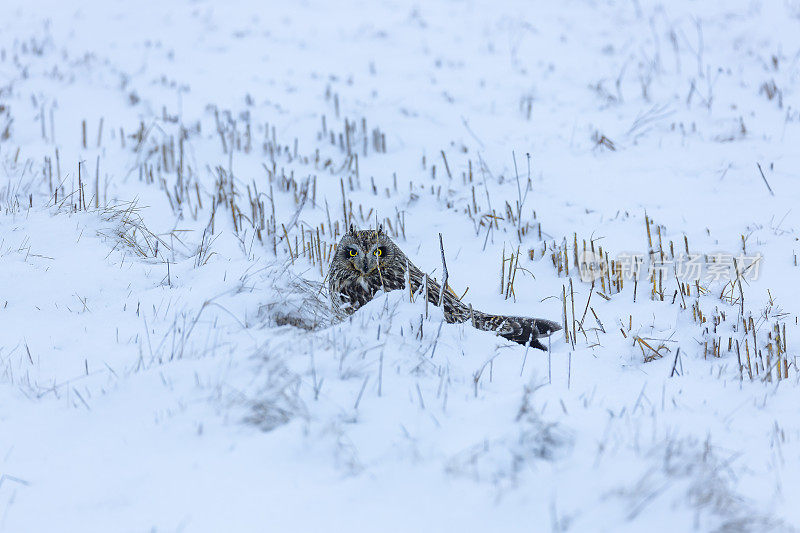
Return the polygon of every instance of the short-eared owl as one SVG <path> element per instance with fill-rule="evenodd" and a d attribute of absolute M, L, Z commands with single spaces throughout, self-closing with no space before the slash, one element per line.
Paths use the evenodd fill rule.
<path fill-rule="evenodd" d="M 342 238 L 338 244 L 329 272 L 329 291 L 333 305 L 349 315 L 371 300 L 379 290 L 389 291 L 406 288 L 407 269 L 412 292 L 417 293 L 425 284 L 425 274 L 409 260 L 402 251 L 382 230 L 356 230 L 352 227 Z M 545 350 L 544 346 L 538 339 L 562 328 L 556 323 L 548 320 L 524 317 L 492 315 L 472 309 L 463 303 L 451 291 L 445 291 L 443 300 L 444 316 L 448 323 L 461 323 L 470 321 L 475 328 L 486 331 L 491 331 L 511 341 Z M 428 278 L 427 298 L 430 303 L 438 304 L 441 286 Z"/>

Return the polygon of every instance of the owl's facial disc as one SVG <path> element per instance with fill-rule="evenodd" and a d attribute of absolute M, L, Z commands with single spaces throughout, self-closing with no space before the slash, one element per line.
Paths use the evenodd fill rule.
<path fill-rule="evenodd" d="M 375 272 L 381 264 L 385 261 L 387 252 L 385 247 L 373 245 L 369 248 L 369 252 L 363 256 L 360 271 L 364 274 L 371 274 Z"/>
<path fill-rule="evenodd" d="M 359 273 L 360 277 L 369 273 L 372 269 L 369 259 L 360 248 L 351 247 L 347 251 L 348 256 L 354 269 Z"/>

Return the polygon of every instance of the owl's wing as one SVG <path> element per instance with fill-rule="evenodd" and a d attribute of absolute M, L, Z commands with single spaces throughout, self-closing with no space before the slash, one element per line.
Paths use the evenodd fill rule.
<path fill-rule="evenodd" d="M 474 327 L 486 331 L 492 331 L 509 340 L 546 351 L 546 347 L 538 339 L 561 329 L 559 324 L 549 320 L 534 318 L 512 316 L 492 315 L 473 310 L 458 299 L 458 297 L 448 288 L 444 296 L 445 319 L 449 322 L 462 322 L 471 321 Z M 425 274 L 417 267 L 413 263 L 407 262 L 412 291 L 416 293 L 425 287 Z M 429 277 L 427 283 L 428 291 L 427 300 L 435 305 L 439 303 L 440 285 Z"/>
<path fill-rule="evenodd" d="M 534 318 L 496 315 L 488 315 L 481 313 L 480 320 L 476 320 L 476 328 L 491 331 L 511 341 L 524 345 L 529 345 L 535 348 L 546 350 L 546 348 L 538 339 L 561 329 L 560 325 L 552 321 Z"/>

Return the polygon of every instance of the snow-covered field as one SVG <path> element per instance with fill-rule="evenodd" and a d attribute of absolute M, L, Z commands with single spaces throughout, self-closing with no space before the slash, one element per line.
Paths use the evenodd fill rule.
<path fill-rule="evenodd" d="M 800 222 L 800 2 L 793 0 L 672 1 L 624 0 L 511 1 L 459 0 L 393 1 L 3 0 L 0 22 L 0 531 L 754 531 L 785 531 L 800 526 L 800 442 L 798 345 Z M 441 279 L 440 233 L 452 288 L 478 310 L 553 319 L 566 325 L 543 354 L 466 326 L 443 323 L 441 310 L 399 291 L 381 296 L 343 322 L 331 321 L 321 285 L 346 220 L 365 228 L 381 223 L 417 265 Z M 611 268 L 593 277 L 578 267 L 592 259 Z"/>

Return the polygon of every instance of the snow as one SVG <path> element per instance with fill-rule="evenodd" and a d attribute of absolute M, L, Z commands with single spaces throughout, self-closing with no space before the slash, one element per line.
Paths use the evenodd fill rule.
<path fill-rule="evenodd" d="M 792 497 L 800 488 L 800 424 L 797 420 L 798 246 L 797 173 L 800 162 L 800 3 L 793 1 L 571 1 L 284 2 L 4 0 L 0 45 L 0 531 L 782 531 L 800 526 Z M 399 291 L 383 294 L 343 322 L 332 316 L 323 290 L 329 252 L 345 226 L 343 202 L 350 220 L 363 228 L 381 223 L 418 266 L 441 279 L 440 232 L 452 288 L 478 310 L 567 321 L 569 342 L 562 330 L 549 338 L 550 352 L 529 350 L 463 324 L 446 324 L 441 310 Z M 706 277 L 680 291 L 671 263 L 655 293 L 647 274 L 650 253 L 678 263 L 686 245 L 700 257 L 763 258 L 740 282 Z M 580 280 L 574 242 L 602 247 L 611 259 L 643 255 L 643 278 L 616 288 Z M 512 255 L 513 293 L 505 287 Z M 555 266 L 567 256 L 569 275 Z"/>

